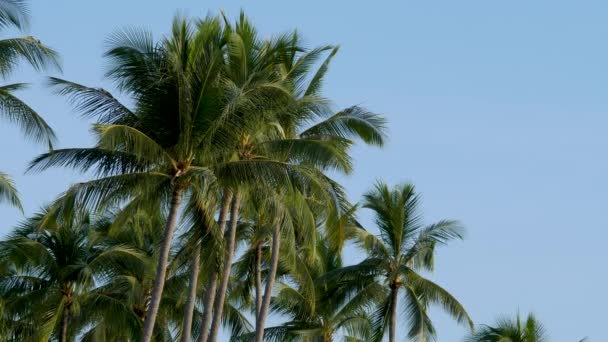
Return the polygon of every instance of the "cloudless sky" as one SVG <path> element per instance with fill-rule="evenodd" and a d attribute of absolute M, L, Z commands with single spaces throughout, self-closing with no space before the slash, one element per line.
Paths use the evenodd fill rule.
<path fill-rule="evenodd" d="M 393 184 L 412 180 L 423 197 L 423 209 L 428 222 L 444 218 L 459 219 L 467 228 L 467 239 L 440 249 L 433 279 L 444 286 L 463 303 L 476 323 L 492 323 L 497 316 L 533 311 L 544 322 L 552 341 L 577 341 L 586 336 L 597 342 L 608 341 L 606 319 L 608 276 L 605 263 L 607 259 L 608 148 L 608 44 L 608 3 L 604 1 L 517 0 L 507 1 L 468 0 L 454 1 L 176 1 L 113 0 L 99 1 L 37 0 L 33 1 L 30 33 L 62 53 L 64 69 L 61 78 L 114 90 L 103 78 L 103 42 L 115 29 L 129 25 L 149 28 L 157 38 L 168 31 L 172 15 L 179 9 L 194 17 L 223 9 L 234 19 L 242 7 L 265 36 L 297 28 L 311 46 L 329 43 L 341 44 L 340 54 L 333 61 L 324 90 L 338 108 L 358 104 L 386 115 L 390 124 L 390 140 L 385 149 L 356 148 L 355 172 L 342 180 L 354 202 L 379 178 Z M 27 163 L 45 148 L 24 141 L 16 127 L 0 123 L 0 170 L 15 176 L 28 215 L 85 175 L 59 168 L 39 174 L 22 175 Z M 23 67 L 11 80 L 33 82 L 32 89 L 21 94 L 57 131 L 60 147 L 85 146 L 91 143 L 87 123 L 42 85 L 44 78 Z M 461 341 L 466 332 L 438 310 L 432 310 L 440 341 Z M 24 216 L 2 204 L 0 233 L 5 234 Z M 370 214 L 363 210 L 358 216 L 368 228 L 372 223 Z M 355 261 L 359 252 L 349 249 L 345 258 Z"/>

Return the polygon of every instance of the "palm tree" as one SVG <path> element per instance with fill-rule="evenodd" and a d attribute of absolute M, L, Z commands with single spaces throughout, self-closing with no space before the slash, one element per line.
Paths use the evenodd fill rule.
<path fill-rule="evenodd" d="M 419 271 L 433 271 L 435 246 L 445 244 L 451 240 L 462 238 L 462 228 L 454 221 L 445 220 L 425 226 L 418 211 L 419 198 L 411 184 L 400 185 L 391 190 L 385 183 L 378 182 L 375 187 L 364 195 L 363 207 L 374 211 L 376 225 L 380 232 L 380 236 L 376 236 L 362 229 L 355 229 L 358 245 L 370 254 L 365 260 L 356 265 L 344 267 L 336 272 L 329 278 L 338 284 L 348 284 L 360 287 L 360 279 L 375 276 L 375 281 L 368 286 L 381 286 L 387 290 L 372 316 L 374 329 L 374 340 L 381 340 L 388 324 L 390 342 L 396 341 L 397 310 L 400 294 L 405 304 L 405 310 L 409 324 L 408 336 L 419 341 L 426 341 L 434 336 L 435 330 L 427 312 L 428 304 L 438 304 L 459 323 L 466 323 L 473 330 L 473 324 L 463 306 L 447 291 L 435 283 L 423 277 Z M 367 291 L 365 285 L 362 291 Z"/>
<path fill-rule="evenodd" d="M 158 201 L 154 203 L 147 203 L 146 207 L 139 206 L 127 207 L 116 212 L 107 210 L 92 226 L 89 241 L 90 248 L 98 255 L 119 247 L 128 248 L 133 254 L 95 271 L 96 284 L 83 298 L 81 308 L 87 314 L 80 317 L 74 324 L 82 334 L 80 338 L 84 341 L 105 340 L 106 336 L 115 340 L 135 341 L 141 338 L 146 312 L 146 307 L 153 284 L 155 262 L 158 257 L 158 243 L 162 236 L 162 229 L 165 218 L 161 215 L 161 211 L 154 207 L 159 205 Z M 162 336 L 164 330 L 157 325 L 156 336 Z"/>
<path fill-rule="evenodd" d="M 194 162 L 196 142 L 200 142 L 195 117 L 198 113 L 196 106 L 212 101 L 207 93 L 201 91 L 194 100 L 185 98 L 193 95 L 188 87 L 178 87 L 180 80 L 184 78 L 181 54 L 190 52 L 181 50 L 188 48 L 193 35 L 190 24 L 181 18 L 176 18 L 173 27 L 173 35 L 157 45 L 148 32 L 127 31 L 114 35 L 112 46 L 105 55 L 113 63 L 107 75 L 116 81 L 119 89 L 136 99 L 135 109 L 131 110 L 117 101 L 112 95 L 102 89 L 91 88 L 59 79 L 52 79 L 51 83 L 58 88 L 60 93 L 71 96 L 81 110 L 87 115 L 97 116 L 100 123 L 95 126 L 99 141 L 96 147 L 57 150 L 39 157 L 33 164 L 43 168 L 56 164 L 81 166 L 85 169 L 98 165 L 98 173 L 106 177 L 73 186 L 66 198 L 72 197 L 77 205 L 90 205 L 97 207 L 110 201 L 112 206 L 131 199 L 145 200 L 160 196 L 170 203 L 157 265 L 156 276 L 146 317 L 143 341 L 151 340 L 166 277 L 166 273 L 173 234 L 178 218 L 178 212 L 184 193 L 192 189 L 193 184 L 207 182 L 209 171 L 200 167 Z"/>
<path fill-rule="evenodd" d="M 23 82 L 0 86 L 0 116 L 5 119 L 18 125 L 27 137 L 36 142 L 44 142 L 50 144 L 56 139 L 52 130 L 37 112 L 13 94 L 27 86 Z M 0 39 L 0 75 L 6 79 L 17 66 L 19 61 L 24 60 L 36 70 L 41 70 L 50 67 L 59 68 L 57 53 L 44 45 L 38 40 L 31 36 Z M 23 29 L 28 25 L 28 11 L 25 2 L 21 0 L 0 0 L 0 29 L 10 28 Z M 14 184 L 7 174 L 0 172 L 0 202 L 6 202 L 21 209 L 21 204 Z"/>
<path fill-rule="evenodd" d="M 107 75 L 116 80 L 120 89 L 134 96 L 136 105 L 133 111 L 122 105 L 106 91 L 56 79 L 51 82 L 64 94 L 69 95 L 86 114 L 97 116 L 101 123 L 97 125 L 98 145 L 90 149 L 65 149 L 46 154 L 34 161 L 33 166 L 44 168 L 54 165 L 70 165 L 86 169 L 96 166 L 99 173 L 108 177 L 74 186 L 66 196 L 82 205 L 113 205 L 127 199 L 161 195 L 171 203 L 162 248 L 148 319 L 152 321 L 158 308 L 168 257 L 168 252 L 181 198 L 203 187 L 205 183 L 217 181 L 221 186 L 224 199 L 220 208 L 220 231 L 224 229 L 230 215 L 223 267 L 216 277 L 220 282 L 217 291 L 209 291 L 209 297 L 203 317 L 210 317 L 211 303 L 215 301 L 214 318 L 210 330 L 210 340 L 217 338 L 234 252 L 234 238 L 241 199 L 245 194 L 239 189 L 246 185 L 250 188 L 256 184 L 279 189 L 297 183 L 305 187 L 315 186 L 334 190 L 337 186 L 317 171 L 319 166 L 328 165 L 347 171 L 350 161 L 342 154 L 350 142 L 344 136 L 359 136 L 376 143 L 381 142 L 383 121 L 355 107 L 339 113 L 295 136 L 295 129 L 312 117 L 326 114 L 320 105 L 313 105 L 326 63 L 313 78 L 305 96 L 290 102 L 298 104 L 286 109 L 291 94 L 283 88 L 298 73 L 290 72 L 286 78 L 277 66 L 277 51 L 296 50 L 283 39 L 271 42 L 261 42 L 243 14 L 235 27 L 222 28 L 215 17 L 199 22 L 197 34 L 191 33 L 188 22 L 176 20 L 171 38 L 155 45 L 146 33 L 129 32 L 116 37 L 116 45 L 107 55 L 116 65 Z M 146 326 L 144 340 L 151 334 L 153 324 Z M 208 288 L 215 288 L 215 279 L 211 276 Z M 297 121 L 285 121 L 294 114 L 299 114 Z M 303 57 L 296 65 L 308 65 Z M 176 56 L 189 56 L 191 60 L 181 60 Z M 282 110 L 282 118 L 277 117 L 277 108 Z M 273 260 L 278 262 L 278 246 Z M 266 298 L 264 308 L 268 307 L 270 296 Z M 200 107 L 192 108 L 192 103 L 199 103 Z M 267 286 L 268 294 L 272 286 L 271 281 Z M 185 80 L 196 80 L 186 85 Z"/>
<path fill-rule="evenodd" d="M 114 35 L 112 46 L 106 55 L 113 64 L 107 75 L 117 83 L 119 89 L 136 99 L 134 111 L 129 109 L 104 90 L 53 78 L 52 83 L 62 94 L 69 95 L 86 115 L 97 116 L 100 123 L 96 127 L 99 142 L 94 148 L 57 150 L 39 157 L 33 164 L 44 168 L 53 165 L 81 166 L 84 170 L 97 165 L 99 173 L 107 177 L 74 186 L 69 193 L 81 205 L 99 206 L 106 203 L 115 204 L 130 198 L 146 199 L 161 196 L 169 202 L 169 212 L 161 245 L 154 285 L 147 314 L 143 340 L 150 341 L 164 285 L 173 232 L 177 223 L 179 206 L 185 193 L 213 180 L 213 174 L 201 164 L 206 158 L 201 146 L 208 143 L 210 122 L 222 114 L 223 95 L 220 91 L 219 72 L 222 65 L 222 47 L 224 36 L 218 19 L 210 19 L 200 26 L 200 30 L 194 32 L 191 22 L 179 17 L 174 20 L 172 35 L 159 43 L 155 43 L 148 32 L 127 31 Z M 183 60 L 184 55 L 190 58 Z"/>
<path fill-rule="evenodd" d="M 318 237 L 315 250 L 300 250 L 295 253 L 285 251 L 286 258 L 283 262 L 286 266 L 285 272 L 279 285 L 275 296 L 272 301 L 272 310 L 288 318 L 286 322 L 276 327 L 266 328 L 265 341 L 311 341 L 330 342 L 340 335 L 344 341 L 366 341 L 371 338 L 372 330 L 372 323 L 367 309 L 374 298 L 380 298 L 387 291 L 381 286 L 374 287 L 373 278 L 359 279 L 361 283 L 366 285 L 366 291 L 354 291 L 350 288 L 336 286 L 324 280 L 329 273 L 339 270 L 342 265 L 340 256 L 334 253 L 328 242 L 320 232 Z"/>
<path fill-rule="evenodd" d="M 273 189 L 279 197 L 288 188 L 306 189 L 308 193 L 322 189 L 326 192 L 331 183 L 319 170 L 323 167 L 333 167 L 340 170 L 347 170 L 350 166 L 348 159 L 344 155 L 344 147 L 349 144 L 344 141 L 320 136 L 308 137 L 297 137 L 293 135 L 295 131 L 284 130 L 288 117 L 295 117 L 299 120 L 297 124 L 291 123 L 290 129 L 304 123 L 304 118 L 323 114 L 318 112 L 312 113 L 312 108 L 320 108 L 322 103 L 315 107 L 313 100 L 319 102 L 317 98 L 296 99 L 293 92 L 295 73 L 285 73 L 286 68 L 284 54 L 288 51 L 294 52 L 302 49 L 291 36 L 282 36 L 270 41 L 264 41 L 257 38 L 257 32 L 242 13 L 233 28 L 229 45 L 231 51 L 240 51 L 239 55 L 231 55 L 227 62 L 227 78 L 236 89 L 240 89 L 252 79 L 257 80 L 260 74 L 270 73 L 271 79 L 276 80 L 275 87 L 287 88 L 289 96 L 273 97 L 274 105 L 254 108 L 252 112 L 255 119 L 250 121 L 250 125 L 243 130 L 235 150 L 235 158 L 243 165 L 269 160 L 280 165 L 295 165 L 303 172 L 293 178 L 282 187 L 277 185 L 276 180 L 262 180 L 254 182 L 247 182 L 246 193 L 238 189 L 231 190 L 232 202 L 230 206 L 230 223 L 227 235 L 224 262 L 215 299 L 214 318 L 210 329 L 209 340 L 213 341 L 217 338 L 223 303 L 231 273 L 235 231 L 240 206 L 248 196 L 260 191 L 267 193 L 265 189 Z M 264 297 L 256 321 L 258 340 L 262 338 L 264 321 L 268 311 L 274 271 L 278 262 L 279 239 L 272 239 L 274 255 Z M 273 236 L 279 236 L 280 223 L 275 223 Z M 358 127 L 363 131 L 368 129 L 367 122 L 359 122 Z M 312 62 L 310 55 L 308 61 L 300 63 L 300 69 Z M 206 287 L 214 289 L 214 277 Z M 307 180 L 303 188 L 300 184 L 303 175 Z M 330 197 L 326 194 L 321 196 Z"/>
<path fill-rule="evenodd" d="M 523 323 L 518 312 L 516 319 L 506 318 L 502 318 L 498 320 L 494 326 L 483 325 L 477 332 L 465 340 L 469 342 L 542 342 L 547 340 L 546 337 L 543 326 L 533 314 L 529 314 Z"/>
<path fill-rule="evenodd" d="M 101 178 L 73 186 L 64 197 L 63 208 L 116 206 L 127 201 L 146 201 L 161 197 L 169 208 L 156 271 L 156 276 L 145 323 L 143 341 L 150 341 L 165 281 L 171 243 L 182 199 L 213 184 L 223 189 L 224 198 L 232 197 L 230 206 L 221 206 L 220 217 L 228 217 L 226 211 L 230 208 L 232 218 L 228 236 L 225 265 L 217 295 L 214 318 L 221 319 L 228 278 L 234 246 L 232 237 L 236 227 L 240 201 L 239 187 L 259 182 L 279 187 L 296 181 L 305 184 L 310 180 L 306 169 L 288 163 L 250 155 L 247 132 L 252 132 L 254 124 L 267 118 L 259 113 L 271 99 L 278 100 L 285 93 L 273 77 L 271 56 L 257 55 L 257 59 L 266 60 L 256 69 L 247 69 L 248 76 L 236 72 L 241 52 L 238 47 L 253 49 L 247 40 L 230 38 L 232 33 L 221 26 L 219 18 L 208 18 L 194 25 L 191 21 L 177 17 L 174 22 L 171 36 L 155 44 L 149 33 L 136 31 L 121 32 L 113 37 L 113 45 L 106 55 L 113 65 L 106 75 L 116 82 L 119 89 L 134 99 L 134 110 L 121 104 L 107 91 L 53 78 L 51 83 L 71 99 L 84 114 L 97 117 L 99 123 L 95 125 L 97 145 L 92 148 L 57 149 L 34 160 L 31 168 L 42 169 L 57 165 L 77 167 L 86 170 L 95 167 Z M 226 41 L 233 42 L 232 48 L 227 48 Z M 226 66 L 226 53 L 229 57 L 230 67 Z M 218 333 L 215 324 L 210 332 Z"/>
<path fill-rule="evenodd" d="M 5 306 L 4 319 L 10 322 L 8 331 L 3 333 L 20 340 L 34 338 L 47 341 L 52 335 L 63 342 L 78 334 L 76 329 L 69 330 L 78 316 L 83 300 L 94 285 L 93 274 L 115 264 L 137 256 L 133 251 L 123 246 L 116 246 L 99 253 L 89 247 L 88 240 L 90 221 L 88 215 L 68 218 L 56 216 L 45 211 L 27 220 L 12 233 L 6 241 L 2 241 L 0 251 L 3 262 L 8 263 L 7 271 L 0 279 L 0 292 Z"/>
<path fill-rule="evenodd" d="M 297 33 L 293 33 L 290 37 L 282 42 L 283 46 L 277 50 L 278 58 L 281 62 L 279 71 L 291 92 L 291 98 L 277 111 L 276 120 L 270 132 L 261 128 L 256 131 L 268 133 L 258 135 L 257 142 L 251 143 L 253 154 L 260 155 L 274 154 L 278 159 L 298 163 L 317 170 L 327 187 L 325 191 L 333 201 L 327 199 L 325 192 L 320 194 L 310 190 L 301 190 L 305 196 L 316 196 L 317 200 L 327 203 L 328 221 L 340 215 L 345 206 L 339 186 L 322 173 L 330 168 L 343 173 L 350 173 L 351 163 L 348 151 L 353 142 L 351 139 L 359 139 L 369 144 L 380 146 L 384 143 L 385 123 L 384 119 L 359 107 L 351 107 L 337 113 L 332 112 L 327 100 L 321 96 L 320 89 L 330 62 L 337 52 L 337 48 L 326 46 L 309 50 L 300 46 L 300 39 Z M 262 342 L 265 321 L 268 313 L 273 284 L 279 260 L 281 224 L 277 221 L 272 225 L 272 237 L 269 237 L 271 256 L 269 273 L 267 278 L 264 294 L 259 293 L 260 281 L 256 282 L 257 295 L 256 322 L 256 341 Z M 275 195 L 266 194 L 262 197 L 271 198 L 278 196 L 277 201 L 291 205 L 286 192 L 279 189 Z M 311 67 L 327 51 L 331 51 L 316 71 Z M 262 243 L 258 243 L 257 249 L 258 255 Z"/>
<path fill-rule="evenodd" d="M 87 233 L 84 226 L 89 224 L 88 219 L 84 218 L 78 222 L 62 222 L 59 226 L 47 224 L 43 227 L 45 214 L 38 214 L 27 221 L 10 235 L 8 241 L 3 241 L 1 251 L 4 260 L 9 260 L 13 268 L 12 272 L 2 278 L 1 290 L 10 320 L 28 323 L 33 330 L 24 332 L 21 338 L 35 337 L 45 341 L 54 334 L 60 342 L 67 341 L 71 333 L 68 329 L 71 319 L 79 307 L 82 291 L 91 286 L 92 280 L 88 267 L 89 256 L 86 246 Z"/>

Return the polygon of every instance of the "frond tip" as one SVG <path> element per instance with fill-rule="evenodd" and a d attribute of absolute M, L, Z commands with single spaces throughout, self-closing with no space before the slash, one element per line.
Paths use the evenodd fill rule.
<path fill-rule="evenodd" d="M 13 181 L 9 177 L 7 174 L 0 172 L 0 202 L 6 202 L 11 205 L 23 211 L 22 205 L 19 198 L 18 193 Z"/>
<path fill-rule="evenodd" d="M 21 129 L 25 136 L 31 139 L 35 142 L 40 143 L 44 142 L 50 144 L 56 140 L 56 136 L 51 128 L 37 112 L 13 94 L 15 90 L 23 89 L 26 85 L 22 84 L 12 84 L 0 87 L 0 116 L 18 125 Z"/>

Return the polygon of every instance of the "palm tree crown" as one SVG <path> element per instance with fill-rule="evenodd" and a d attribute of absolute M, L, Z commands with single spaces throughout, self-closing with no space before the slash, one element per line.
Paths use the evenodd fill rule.
<path fill-rule="evenodd" d="M 356 265 L 344 267 L 336 272 L 332 279 L 340 283 L 351 282 L 360 287 L 362 280 L 373 276 L 376 280 L 368 285 L 375 287 L 379 285 L 387 290 L 384 297 L 378 301 L 377 307 L 372 316 L 375 340 L 381 340 L 388 325 L 390 341 L 395 341 L 398 298 L 402 297 L 409 326 L 408 337 L 422 341 L 432 339 L 435 334 L 435 330 L 427 311 L 429 304 L 438 304 L 458 322 L 467 324 L 472 330 L 473 324 L 464 308 L 449 292 L 421 275 L 419 271 L 433 271 L 435 246 L 446 244 L 450 240 L 462 238 L 462 229 L 457 222 L 445 220 L 429 225 L 424 225 L 419 210 L 419 198 L 412 184 L 400 185 L 391 190 L 386 184 L 379 182 L 373 189 L 364 195 L 363 207 L 374 211 L 376 226 L 380 232 L 379 237 L 359 228 L 355 228 L 357 243 L 369 254 L 368 258 Z"/>
<path fill-rule="evenodd" d="M 533 314 L 529 314 L 523 322 L 518 312 L 516 319 L 508 318 L 502 318 L 498 320 L 494 326 L 484 325 L 473 335 L 465 340 L 468 342 L 543 342 L 547 340 L 543 326 Z"/>

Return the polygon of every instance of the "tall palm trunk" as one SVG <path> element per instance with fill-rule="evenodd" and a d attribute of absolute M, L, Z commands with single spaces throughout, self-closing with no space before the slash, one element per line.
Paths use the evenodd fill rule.
<path fill-rule="evenodd" d="M 182 197 L 182 189 L 174 189 L 172 196 L 170 210 L 163 236 L 160 248 L 160 253 L 156 271 L 155 279 L 149 306 L 144 324 L 144 328 L 141 341 L 146 342 L 150 342 L 152 338 L 156 317 L 158 312 L 166 278 L 166 271 L 168 263 L 169 254 L 174 231 L 177 221 L 178 212 Z"/>
<path fill-rule="evenodd" d="M 232 262 L 234 254 L 236 235 L 240 202 L 240 196 L 238 192 L 234 192 L 232 200 L 230 218 L 230 224 L 227 241 L 226 242 L 226 249 L 222 273 L 214 307 L 213 319 L 210 330 L 209 341 L 215 342 L 219 333 L 220 324 L 222 319 L 224 304 L 231 272 Z"/>
<path fill-rule="evenodd" d="M 261 273 L 262 263 L 262 244 L 261 242 L 256 245 L 255 264 L 255 285 L 256 299 L 255 297 L 256 303 L 256 318 L 258 317 L 262 304 L 262 277 Z"/>
<path fill-rule="evenodd" d="M 69 306 L 66 306 L 66 307 L 63 311 L 61 322 L 61 329 L 59 339 L 60 342 L 67 342 L 68 338 L 68 334 L 69 318 L 70 310 Z"/>
<path fill-rule="evenodd" d="M 263 342 L 265 322 L 268 314 L 272 292 L 272 289 L 277 272 L 280 255 L 280 229 L 281 225 L 278 221 L 273 228 L 271 258 L 271 262 L 264 295 L 262 305 L 256 319 L 256 342 Z"/>
<path fill-rule="evenodd" d="M 333 332 L 331 331 L 326 331 L 323 338 L 323 342 L 333 342 Z"/>
<path fill-rule="evenodd" d="M 214 267 L 207 281 L 206 287 L 206 292 L 204 300 L 204 304 L 203 315 L 201 321 L 201 332 L 199 340 L 201 342 L 207 342 L 209 334 L 209 326 L 211 322 L 215 301 L 218 277 L 218 270 Z M 219 228 L 220 236 L 223 237 L 226 226 L 228 214 L 230 207 L 232 196 L 231 192 L 225 191 L 223 197 L 218 219 L 219 219 Z"/>
<path fill-rule="evenodd" d="M 200 342 L 207 342 L 209 334 L 209 325 L 211 321 L 213 311 L 213 307 L 215 303 L 216 292 L 217 288 L 218 272 L 214 271 L 210 276 L 206 285 L 206 292 L 204 302 L 204 309 L 201 326 Z"/>
<path fill-rule="evenodd" d="M 182 338 L 182 342 L 191 342 L 191 331 L 193 315 L 196 299 L 198 284 L 198 280 L 200 267 L 201 247 L 198 243 L 193 253 L 191 264 L 189 288 L 188 297 L 185 306 L 185 311 L 183 323 Z"/>
<path fill-rule="evenodd" d="M 398 287 L 394 285 L 391 288 L 391 302 L 389 322 L 389 342 L 396 342 L 396 323 L 397 309 L 398 291 Z"/>

